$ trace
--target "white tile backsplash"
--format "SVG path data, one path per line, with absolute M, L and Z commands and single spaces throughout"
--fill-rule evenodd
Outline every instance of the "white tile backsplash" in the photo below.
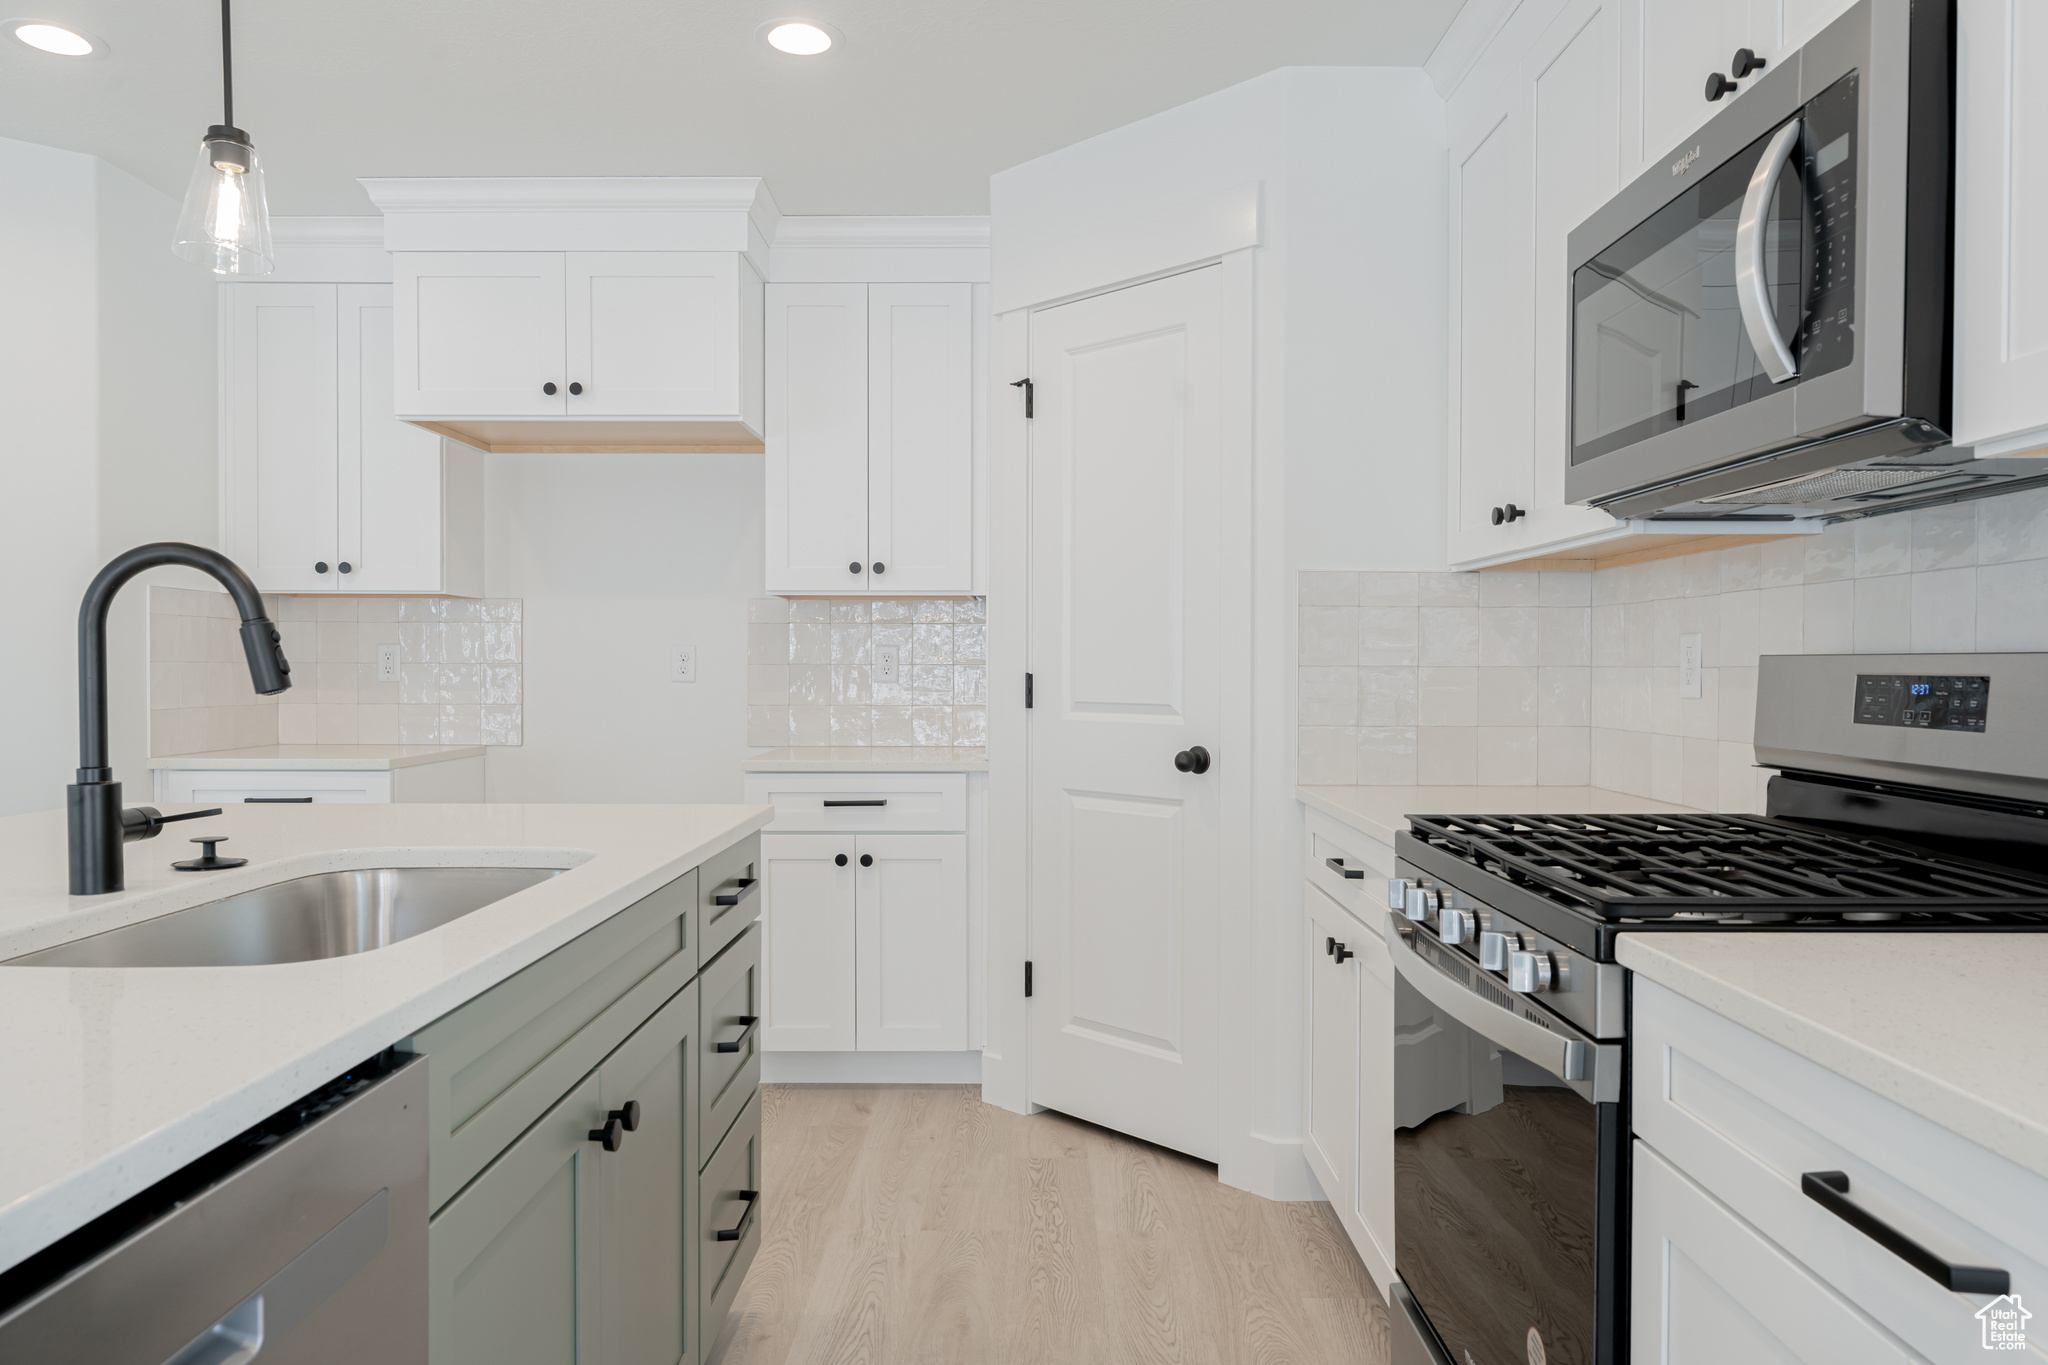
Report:
M 522 603 L 515 599 L 369 598 L 288 596 L 265 599 L 292 669 L 293 688 L 273 699 L 250 692 L 233 603 L 224 593 L 152 586 L 149 593 L 150 683 L 150 754 L 156 756 L 283 743 L 481 743 L 516 745 L 522 742 Z M 379 646 L 399 646 L 399 681 L 381 683 L 375 674 Z
M 749 602 L 748 743 L 759 748 L 792 745 L 881 746 L 984 744 L 987 697 L 985 603 L 980 599 L 773 599 Z M 1302 698 L 1305 713 L 1331 716 L 1325 726 L 1351 727 L 1357 716 L 1356 573 L 1336 573 L 1313 585 L 1315 594 L 1346 600 L 1316 608 L 1342 613 L 1351 633 L 1344 648 L 1343 697 Z M 898 676 L 891 682 L 878 677 L 876 650 L 895 648 Z M 1314 678 L 1304 675 L 1303 688 L 1313 687 Z
M 1591 572 L 1305 572 L 1301 575 L 1298 780 L 1305 783 L 1465 783 L 1594 785 L 1729 811 L 1761 810 L 1766 772 L 1753 766 L 1757 660 L 1770 653 L 2048 651 L 2048 489 L 1831 526 L 1823 533 Z M 1677 638 L 1701 634 L 1705 663 L 1699 699 L 1677 696 Z

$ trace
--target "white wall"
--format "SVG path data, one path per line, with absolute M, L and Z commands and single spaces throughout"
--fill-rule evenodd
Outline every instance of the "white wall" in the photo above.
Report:
M 1243 1020 L 1249 1044 L 1225 1040 L 1222 1179 L 1270 1194 L 1295 1198 L 1315 1192 L 1299 1153 L 1299 808 L 1295 801 L 1297 571 L 1304 566 L 1399 567 L 1444 559 L 1444 128 L 1442 103 L 1422 72 L 1413 69 L 1286 68 L 1001 173 L 991 179 L 992 286 L 1000 299 L 1028 260 L 1256 180 L 1262 187 L 1262 226 L 1256 261 L 1253 493 L 1252 786 L 1250 973 L 1225 971 L 1224 1020 Z M 999 897 L 1001 872 L 991 886 L 991 916 L 1021 912 L 1022 899 Z M 992 574 L 991 631 L 1020 605 L 999 600 Z
M 747 600 L 764 594 L 763 469 L 760 458 L 742 455 L 488 455 L 487 594 L 524 599 L 524 734 L 522 746 L 491 748 L 487 764 L 488 799 L 509 802 L 736 802 L 742 798 L 741 762 L 746 756 Z M 678 644 L 698 649 L 697 683 L 670 683 L 669 653 Z
M 9 665 L 0 675 L 0 815 L 58 806 L 76 763 L 76 613 L 84 588 L 106 557 L 137 542 L 176 538 L 212 543 L 215 524 L 215 450 L 212 276 L 173 258 L 168 247 L 177 206 L 169 198 L 89 156 L 0 138 L 0 386 L 0 502 L 8 512 L 0 545 L 0 575 L 11 587 L 0 601 L 0 635 Z M 110 713 L 115 768 L 134 800 L 146 795 L 143 596 L 137 584 L 122 594 L 110 627 Z

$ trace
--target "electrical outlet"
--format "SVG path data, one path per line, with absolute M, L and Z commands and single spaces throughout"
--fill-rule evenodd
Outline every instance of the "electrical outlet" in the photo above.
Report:
M 694 647 L 686 646 L 677 646 L 672 652 L 671 681 L 678 683 L 695 683 L 695 654 Z
M 885 645 L 876 647 L 874 681 L 878 682 L 893 683 L 899 681 L 898 647 L 893 645 Z
M 1702 638 L 1700 634 L 1689 634 L 1680 636 L 1678 666 L 1679 692 L 1680 698 L 1697 699 L 1703 697 L 1702 674 Z
M 377 646 L 376 681 L 382 683 L 395 683 L 399 681 L 399 647 L 394 644 Z

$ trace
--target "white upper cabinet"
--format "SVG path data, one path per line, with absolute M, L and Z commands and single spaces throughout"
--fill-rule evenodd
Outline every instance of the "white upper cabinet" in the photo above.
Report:
M 434 251 L 393 253 L 396 308 L 394 397 L 399 415 L 486 450 L 760 450 L 762 280 L 742 253 L 728 251 L 586 252 Z
M 2048 444 L 2048 257 L 2040 248 L 2048 236 L 2048 85 L 2039 76 L 2048 60 L 2048 11 L 2028 0 L 1961 0 L 1958 11 L 1955 410 L 1957 443 L 1975 445 L 1980 456 L 2007 454 Z
M 1775 58 L 1775 22 L 1767 39 L 1753 35 L 1748 0 L 1638 0 L 1627 8 L 1634 45 L 1627 50 L 1638 56 L 1629 80 L 1635 137 L 1630 138 L 1633 159 L 1628 168 L 1629 179 L 1729 105 L 1751 81 L 1738 82 L 1737 93 L 1709 102 L 1705 88 L 1711 73 L 1730 74 L 1734 52 L 1746 45 L 1768 59 Z
M 482 481 L 479 455 L 397 419 L 392 406 L 393 349 L 391 288 L 384 285 L 246 283 L 224 287 L 223 357 L 222 521 L 224 548 L 267 593 L 429 593 L 480 595 L 482 591 Z
M 775 593 L 965 593 L 972 590 L 973 373 L 973 287 L 965 284 L 790 284 L 768 286 L 766 336 L 766 587 Z

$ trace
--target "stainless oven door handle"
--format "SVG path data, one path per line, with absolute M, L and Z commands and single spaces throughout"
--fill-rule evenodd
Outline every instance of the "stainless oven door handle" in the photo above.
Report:
M 1795 117 L 1774 134 L 1749 181 L 1738 220 L 1735 247 L 1736 298 L 1749 340 L 1769 380 L 1777 385 L 1797 376 L 1798 363 L 1776 325 L 1770 302 L 1766 265 L 1769 214 L 1775 186 L 1800 139 L 1803 121 Z
M 1546 1027 L 1479 996 L 1424 960 L 1412 945 L 1416 929 L 1397 916 L 1389 915 L 1388 947 L 1397 972 L 1425 998 L 1471 1030 L 1555 1074 L 1587 1100 L 1598 1103 L 1619 1101 L 1623 1049 L 1617 1044 L 1599 1044 L 1561 1023 Z

